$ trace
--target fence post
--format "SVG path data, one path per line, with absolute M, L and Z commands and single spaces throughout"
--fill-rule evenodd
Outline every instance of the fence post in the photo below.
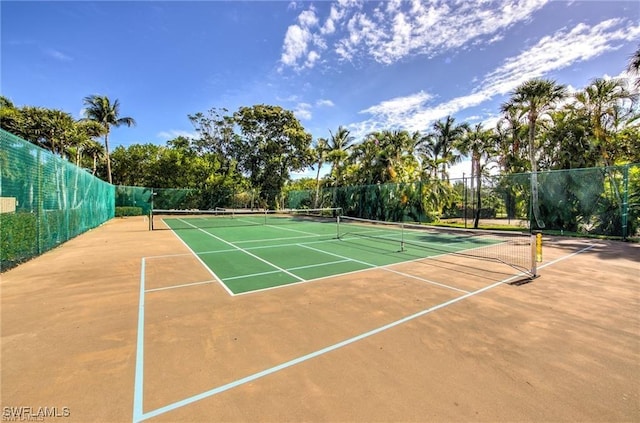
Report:
M 39 255 L 44 252 L 43 245 L 43 232 L 42 228 L 43 224 L 43 181 L 43 165 L 41 155 L 41 149 L 37 148 L 37 157 L 36 161 L 37 165 L 37 173 L 36 206 L 36 225 L 37 247 L 37 254 Z
M 623 189 L 622 212 L 622 240 L 626 241 L 627 237 L 628 225 L 628 190 L 629 168 L 629 164 L 625 164 L 623 168 Z
M 467 226 L 467 185 L 465 173 L 463 171 L 463 211 L 464 227 L 466 230 Z

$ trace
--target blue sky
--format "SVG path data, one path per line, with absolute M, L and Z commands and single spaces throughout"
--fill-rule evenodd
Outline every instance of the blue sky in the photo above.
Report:
M 432 1 L 294 1 L 96 1 L 4 1 L 0 2 L 1 30 L 1 93 L 19 106 L 29 105 L 61 109 L 80 119 L 85 95 L 102 94 L 121 101 L 121 115 L 135 118 L 136 127 L 114 129 L 110 144 L 127 146 L 136 143 L 162 144 L 176 136 L 195 134 L 187 115 L 217 107 L 235 111 L 238 107 L 266 103 L 292 110 L 313 138 L 326 137 L 343 124 L 358 138 L 373 130 L 390 129 L 427 130 L 434 121 L 451 114 L 459 121 L 495 123 L 500 105 L 518 84 L 533 77 L 548 77 L 577 90 L 596 77 L 621 75 L 640 42 L 640 1 L 552 1 L 542 0 Z

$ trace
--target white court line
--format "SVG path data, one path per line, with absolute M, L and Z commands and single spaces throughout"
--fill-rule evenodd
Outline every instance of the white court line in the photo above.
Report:
M 352 260 L 347 259 L 341 260 L 330 262 L 321 263 L 290 268 L 286 269 L 290 271 L 305 269 L 330 265 L 351 261 Z M 277 269 L 276 271 L 263 272 L 226 278 L 223 280 L 226 281 L 240 279 L 252 277 L 265 275 L 269 274 L 280 273 Z
M 206 281 L 196 282 L 191 283 L 176 285 L 158 288 L 149 289 L 145 290 L 146 293 L 160 291 L 174 289 L 179 288 L 188 287 L 216 282 L 216 280 L 210 280 Z
M 219 283 L 231 297 L 235 294 L 222 282 L 222 281 L 209 266 L 207 266 L 204 262 L 198 255 L 171 227 L 165 223 L 163 218 L 162 221 L 172 232 L 177 239 L 187 248 L 202 265 Z
M 424 282 L 444 288 L 464 293 L 468 293 L 469 291 L 464 290 L 451 286 L 443 284 L 423 278 L 414 275 L 408 274 L 391 269 L 390 266 L 398 265 L 406 262 L 395 263 L 387 265 L 381 266 L 372 264 L 362 261 L 350 258 L 333 253 L 311 247 L 303 244 L 299 244 L 300 247 L 327 254 L 371 267 L 372 268 L 367 270 L 379 269 L 400 275 L 406 277 L 419 280 Z
M 254 254 L 244 249 L 209 232 L 201 228 L 199 228 L 181 219 L 178 219 L 189 225 L 210 236 L 254 258 L 262 262 L 291 276 L 300 281 L 304 281 L 306 279 L 301 278 L 294 274 Z
M 226 285 L 199 257 L 200 254 L 212 254 L 236 251 L 240 250 L 248 253 L 249 250 L 268 249 L 292 246 L 307 246 L 307 248 L 325 253 L 331 255 L 336 255 L 323 250 L 308 247 L 309 244 L 318 244 L 335 242 L 337 238 L 325 239 L 318 241 L 307 242 L 306 244 L 294 243 L 279 244 L 270 246 L 262 246 L 242 248 L 221 239 L 203 229 L 184 221 L 189 225 L 203 232 L 228 244 L 232 245 L 233 249 L 202 252 L 198 253 L 194 252 L 172 229 L 172 231 L 208 270 L 224 288 L 230 296 L 246 295 L 263 292 L 269 290 L 278 289 L 309 282 L 313 282 L 337 276 L 342 276 L 377 269 L 381 269 L 410 278 L 445 288 L 465 293 L 469 292 L 468 291 L 457 288 L 419 277 L 394 270 L 388 267 L 411 262 L 434 259 L 451 254 L 446 252 L 433 256 L 421 257 L 414 259 L 382 266 L 375 265 L 339 255 L 337 257 L 362 264 L 370 268 L 348 272 L 307 280 L 298 277 L 299 282 L 294 282 L 261 289 L 238 293 L 233 293 Z M 305 237 L 286 237 L 270 240 L 292 240 L 311 237 L 303 236 Z M 464 251 L 470 251 L 487 247 L 487 245 L 463 250 Z M 237 243 L 248 242 L 264 242 L 264 240 L 260 240 L 238 241 Z M 347 237 L 342 239 L 344 241 L 360 238 Z M 166 256 L 154 256 L 146 258 L 161 257 L 171 257 L 171 254 Z M 271 274 L 277 272 L 266 272 L 263 274 Z M 326 235 L 313 235 L 316 236 L 328 236 Z
M 526 274 L 520 273 L 480 289 L 468 293 L 426 309 L 338 343 L 294 359 L 234 381 L 200 393 L 157 409 L 144 413 L 142 400 L 143 396 L 143 354 L 144 304 L 144 259 L 143 257 L 141 280 L 141 294 L 139 310 L 138 343 L 134 389 L 134 402 L 133 423 L 137 423 L 166 413 L 262 378 L 325 354 L 375 335 L 441 309 L 509 282 Z M 541 269 L 589 250 L 597 244 L 591 244 L 590 246 L 545 264 L 539 267 Z

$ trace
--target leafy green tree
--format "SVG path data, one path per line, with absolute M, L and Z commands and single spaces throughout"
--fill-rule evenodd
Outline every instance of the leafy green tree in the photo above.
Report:
M 360 144 L 354 145 L 351 149 L 351 153 L 345 163 L 349 164 L 349 176 L 346 180 L 352 183 L 377 184 L 382 183 L 396 183 L 414 181 L 419 175 L 419 164 L 414 153 L 415 148 L 418 144 L 420 139 L 419 133 L 411 134 L 407 131 L 394 130 L 394 131 L 385 130 L 368 134 Z
M 105 157 L 105 150 L 103 145 L 93 140 L 91 140 L 86 142 L 83 146 L 83 151 L 90 159 L 92 175 L 96 176 L 98 169 L 98 162 Z
M 346 165 L 346 169 L 339 173 L 345 175 L 344 182 L 351 185 L 367 185 L 379 182 L 384 179 L 384 165 L 381 166 L 379 140 L 375 133 L 371 133 L 366 136 L 362 142 L 350 146 L 348 155 L 341 164 Z
M 579 113 L 574 113 L 569 107 L 549 113 L 550 123 L 540 137 L 542 154 L 540 159 L 541 167 L 545 169 L 570 169 L 596 166 L 599 161 L 598 151 L 593 142 L 591 128 L 587 117 Z
M 0 127 L 13 134 L 21 137 L 20 130 L 22 125 L 21 118 L 22 117 L 20 112 L 9 99 L 3 96 L 0 96 Z
M 104 137 L 105 153 L 107 164 L 108 183 L 113 183 L 112 177 L 111 164 L 108 141 L 110 132 L 112 127 L 118 127 L 124 125 L 130 127 L 136 123 L 132 117 L 120 117 L 120 104 L 118 98 L 112 102 L 107 96 L 95 95 L 84 97 L 84 103 L 86 107 L 84 113 L 87 120 L 98 122 L 104 129 Z
M 264 105 L 255 105 L 251 107 L 241 107 L 234 115 L 234 120 L 240 131 L 235 153 L 240 169 L 247 174 L 252 185 L 260 188 L 262 197 L 266 202 L 267 206 L 272 207 L 276 206 L 285 183 L 289 178 L 289 172 L 303 170 L 313 162 L 310 146 L 313 137 L 306 132 L 293 113 L 278 106 Z
M 223 175 L 226 177 L 232 174 L 236 168 L 238 151 L 241 147 L 238 137 L 234 130 L 235 121 L 233 116 L 227 114 L 228 110 L 225 108 L 212 108 L 205 114 L 201 112 L 188 116 L 199 136 L 194 142 L 193 145 L 197 151 L 201 154 L 211 153 L 216 155 L 222 164 Z
M 157 188 L 155 173 L 159 171 L 163 173 L 157 164 L 165 147 L 149 143 L 147 144 L 133 144 L 127 147 L 119 146 L 115 148 L 111 154 L 111 158 L 113 175 L 113 180 L 116 185 L 139 186 L 143 186 Z
M 81 162 L 84 155 L 87 154 L 91 157 L 92 153 L 86 153 L 87 148 L 91 149 L 94 148 L 95 141 L 94 138 L 101 136 L 103 129 L 98 123 L 91 121 L 80 121 L 76 121 L 69 129 L 66 135 L 66 153 L 70 161 L 73 158 L 75 165 L 81 167 Z M 94 163 L 94 168 L 97 166 Z

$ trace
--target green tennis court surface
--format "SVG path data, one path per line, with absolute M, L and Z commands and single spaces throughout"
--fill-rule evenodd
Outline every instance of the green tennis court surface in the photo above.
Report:
M 445 254 L 467 254 L 486 258 L 496 254 L 490 251 L 508 241 L 493 237 L 446 233 L 435 233 L 424 230 L 409 230 L 401 227 L 384 224 L 343 220 L 339 223 L 335 218 L 315 219 L 288 218 L 284 216 L 266 218 L 260 215 L 241 215 L 230 218 L 215 216 L 173 216 L 161 218 L 227 289 L 233 295 L 307 281 Z

